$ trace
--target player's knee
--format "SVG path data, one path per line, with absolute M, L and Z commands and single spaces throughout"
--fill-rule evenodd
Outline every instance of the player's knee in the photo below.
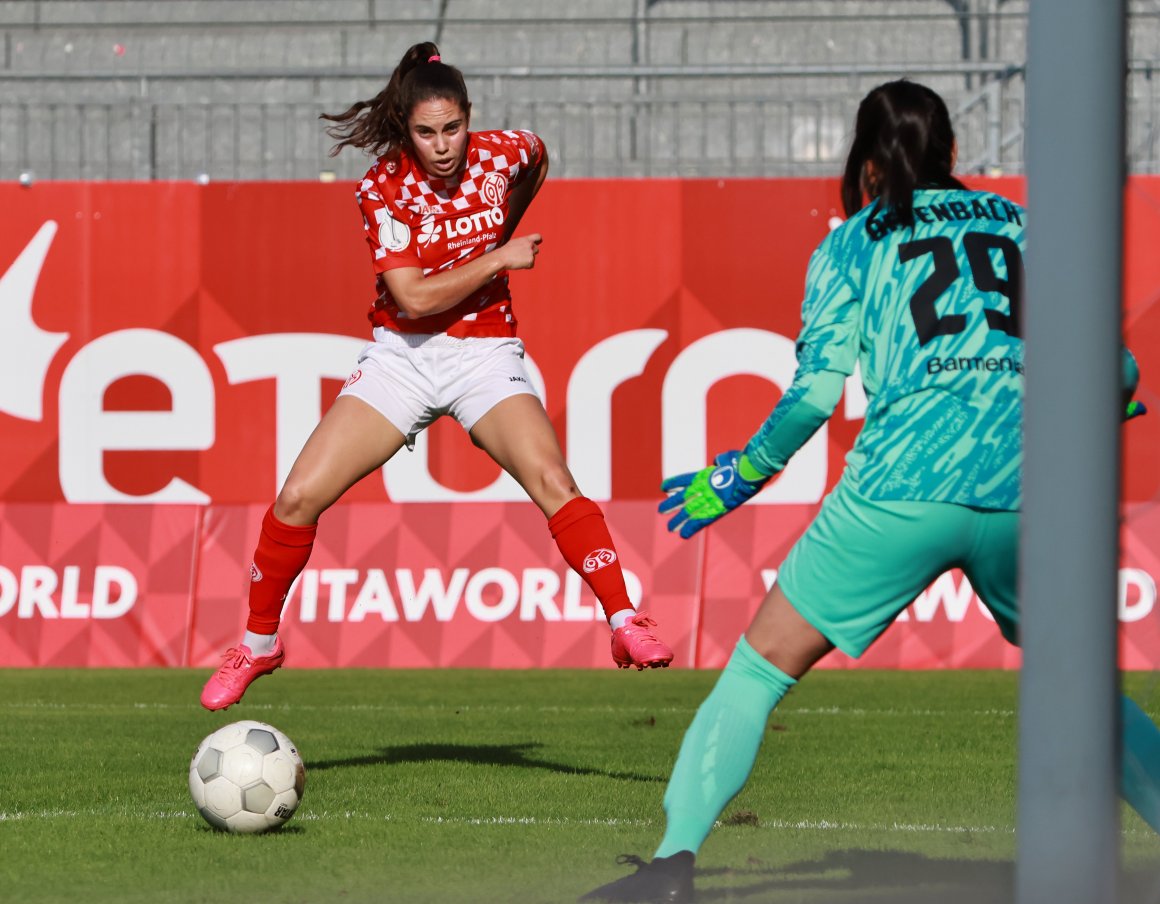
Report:
M 581 495 L 568 468 L 562 464 L 553 464 L 544 468 L 539 477 L 539 485 L 545 496 L 567 499 Z
M 549 516 L 573 499 L 581 495 L 566 467 L 548 466 L 521 480 L 525 490 L 534 502 Z
M 325 506 L 306 484 L 291 478 L 286 482 L 278 496 L 274 506 L 274 516 L 285 523 L 306 525 L 315 523 Z

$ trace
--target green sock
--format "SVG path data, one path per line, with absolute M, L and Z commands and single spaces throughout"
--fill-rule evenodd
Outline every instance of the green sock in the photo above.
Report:
M 1121 700 L 1122 730 L 1120 790 L 1122 796 L 1153 829 L 1160 833 L 1160 730 L 1140 707 L 1124 695 Z
M 685 735 L 664 799 L 667 822 L 665 834 L 655 856 L 666 857 L 681 851 L 697 852 L 724 808 L 741 789 L 749 777 L 764 734 L 769 714 L 796 681 L 759 655 L 742 636 L 713 690 L 700 707 Z

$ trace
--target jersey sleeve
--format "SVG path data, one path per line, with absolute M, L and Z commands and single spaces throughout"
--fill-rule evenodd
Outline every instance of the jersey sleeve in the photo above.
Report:
M 366 178 L 360 185 L 356 195 L 363 216 L 365 236 L 371 255 L 373 270 L 377 274 L 393 269 L 421 266 L 412 229 L 405 223 L 392 217 L 381 193 L 372 179 Z
M 820 371 L 795 377 L 794 383 L 782 397 L 770 415 L 745 446 L 745 455 L 756 470 L 766 475 L 773 475 L 783 470 L 789 460 L 831 416 L 844 388 L 844 378 L 833 371 Z
M 538 168 L 546 157 L 546 150 L 542 140 L 535 133 L 525 130 L 515 130 L 506 133 L 515 143 L 520 163 L 520 171 L 516 179 L 517 184 Z
M 827 241 L 812 255 L 807 272 L 805 297 L 802 308 L 803 326 L 796 343 L 799 374 L 828 370 L 847 376 L 852 374 L 856 366 L 859 348 L 858 322 L 860 311 L 859 292 L 847 274 L 847 269 L 830 251 Z
M 797 368 L 793 381 L 769 416 L 745 447 L 746 456 L 757 470 L 772 475 L 783 469 L 788 461 L 832 414 L 840 398 L 846 377 L 854 372 L 858 351 L 858 293 L 840 265 L 833 259 L 824 243 L 811 257 L 806 280 L 806 295 L 803 304 L 803 327 L 796 342 Z

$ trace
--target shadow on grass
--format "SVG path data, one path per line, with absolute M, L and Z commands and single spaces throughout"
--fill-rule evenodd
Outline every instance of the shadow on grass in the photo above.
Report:
M 798 861 L 778 868 L 764 866 L 757 862 L 746 868 L 697 868 L 698 902 L 740 901 L 759 902 L 802 901 L 811 904 L 853 904 L 857 902 L 888 902 L 892 904 L 1015 904 L 1015 864 L 1011 861 L 930 858 L 913 852 L 852 850 L 830 852 L 816 860 Z M 1123 870 L 1120 881 L 1120 901 L 1135 904 L 1160 904 L 1160 863 Z
M 534 743 L 507 745 L 431 744 L 413 744 L 381 748 L 378 753 L 358 757 L 310 762 L 306 764 L 307 772 L 339 768 L 382 765 L 393 765 L 405 763 L 454 762 L 476 765 L 544 769 L 565 774 L 592 776 L 639 782 L 665 782 L 667 777 L 586 767 L 554 762 L 536 757 L 534 753 L 541 745 Z
M 197 827 L 198 832 L 225 837 L 269 838 L 279 836 L 289 836 L 305 834 L 307 830 L 303 827 L 298 825 L 281 825 L 262 832 L 244 833 L 232 833 L 207 824 L 203 824 Z
M 780 867 L 766 867 L 757 862 L 746 868 L 697 868 L 696 877 L 699 902 L 725 901 L 776 902 L 782 900 L 808 901 L 812 904 L 842 904 L 859 901 L 889 901 L 893 904 L 980 904 L 1003 904 L 1013 901 L 1014 866 L 1012 862 L 941 859 L 933 859 L 915 853 L 871 850 L 832 851 L 817 859 L 799 861 Z

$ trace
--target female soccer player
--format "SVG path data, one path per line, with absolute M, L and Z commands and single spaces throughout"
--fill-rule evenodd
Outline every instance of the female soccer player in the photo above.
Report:
M 277 631 L 288 590 L 309 559 L 319 516 L 358 480 L 380 467 L 440 415 L 454 415 L 478 445 L 515 478 L 548 518 L 548 527 L 567 563 L 587 582 L 603 606 L 612 628 L 612 656 L 619 668 L 667 667 L 673 652 L 650 631 L 655 622 L 632 608 L 619 561 L 599 505 L 581 495 L 567 466 L 557 438 L 525 368 L 506 272 L 533 267 L 543 239 L 537 234 L 513 235 L 548 172 L 548 155 L 539 137 L 527 131 L 469 131 L 470 104 L 461 71 L 443 62 L 434 43 L 412 45 L 379 95 L 328 118 L 338 151 L 347 146 L 368 150 L 378 157 L 356 190 L 379 293 L 369 313 L 374 339 L 360 355 L 356 369 L 303 448 L 273 506 L 266 512 L 253 561 L 246 634 L 205 686 L 200 702 L 211 711 L 237 703 L 252 680 L 281 666 L 286 652 Z
M 920 84 L 896 80 L 873 89 L 861 103 L 841 187 L 847 221 L 821 241 L 808 266 L 795 379 L 743 451 L 724 452 L 710 468 L 665 480 L 661 512 L 675 512 L 668 526 L 686 539 L 752 497 L 833 413 L 846 379 L 858 363 L 870 405 L 842 477 L 788 557 L 714 688 L 688 728 L 665 795 L 666 831 L 653 860 L 630 875 L 590 893 L 584 901 L 684 901 L 693 898 L 693 859 L 722 810 L 744 785 L 755 762 L 769 714 L 795 682 L 834 647 L 857 658 L 940 572 L 961 567 L 1008 641 L 1017 643 L 1016 568 L 1020 493 L 1023 342 L 1020 336 L 1025 210 L 994 193 L 968 190 L 952 175 L 956 146 L 947 108 L 939 96 Z M 1140 709 L 1124 698 L 1123 795 L 1155 829 L 1160 827 L 1160 732 Z M 1142 413 L 1139 403 L 1130 402 L 1126 417 Z

